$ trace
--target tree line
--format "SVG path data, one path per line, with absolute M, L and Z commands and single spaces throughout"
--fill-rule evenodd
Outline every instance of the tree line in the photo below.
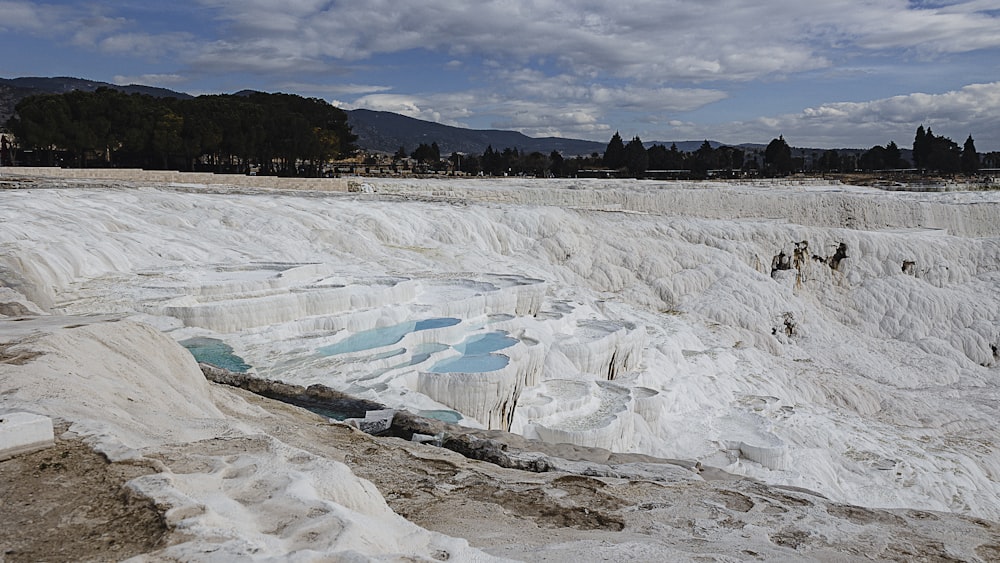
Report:
M 814 152 L 809 156 L 793 156 L 793 150 L 782 136 L 771 140 L 763 151 L 725 146 L 713 147 L 707 140 L 697 150 L 687 153 L 678 151 L 675 144 L 669 149 L 655 144 L 646 149 L 637 135 L 626 145 L 617 131 L 610 140 L 603 156 L 602 165 L 618 172 L 620 176 L 640 177 L 653 170 L 673 170 L 686 171 L 695 177 L 704 177 L 714 172 L 719 175 L 739 171 L 768 176 L 780 176 L 799 171 L 828 172 L 847 172 L 910 169 L 948 174 L 975 174 L 984 164 L 988 167 L 1000 167 L 1000 153 L 989 153 L 980 158 L 970 134 L 962 148 L 949 138 L 935 135 L 921 124 L 916 131 L 912 152 L 913 163 L 902 157 L 902 151 L 893 140 L 884 146 L 876 145 L 857 156 L 857 151 L 826 150 L 821 154 Z
M 438 143 L 422 144 L 409 154 L 402 146 L 393 157 L 397 161 L 408 157 L 422 164 L 426 169 L 440 171 L 453 170 L 475 175 L 521 175 L 565 177 L 599 173 L 610 176 L 638 178 L 656 176 L 687 178 L 723 177 L 747 174 L 774 177 L 799 172 L 845 172 L 913 169 L 948 174 L 960 173 L 975 174 L 981 166 L 1000 167 L 1000 153 L 988 153 L 981 158 L 970 135 L 961 149 L 952 139 L 936 135 L 921 125 L 917 130 L 912 151 L 912 162 L 904 157 L 902 149 L 893 141 L 864 150 L 830 150 L 808 153 L 793 149 L 782 136 L 771 140 L 763 149 L 751 147 L 714 146 L 706 140 L 695 151 L 681 152 L 674 143 L 668 148 L 661 144 L 653 144 L 647 148 L 637 135 L 626 144 L 618 131 L 613 135 L 603 154 L 565 158 L 555 150 L 547 155 L 540 152 L 524 153 L 515 148 L 496 150 L 490 145 L 481 156 L 453 153 L 448 159 L 442 159 Z
M 189 99 L 161 98 L 101 88 L 93 92 L 74 91 L 63 94 L 30 96 L 21 101 L 7 127 L 17 137 L 23 164 L 130 167 L 297 176 L 320 176 L 327 162 L 354 154 L 356 137 L 352 133 L 345 112 L 320 99 L 287 94 L 252 92 L 242 95 L 207 95 Z M 410 154 L 401 146 L 394 159 L 412 158 L 428 171 L 454 170 L 474 175 L 521 175 L 565 177 L 598 173 L 623 177 L 644 177 L 655 175 L 698 178 L 743 174 L 780 176 L 796 172 L 846 172 L 912 168 L 948 174 L 974 174 L 981 166 L 1000 167 L 1000 153 L 989 153 L 979 158 L 971 134 L 961 148 L 951 139 L 937 135 L 922 125 L 916 129 L 910 162 L 894 141 L 865 150 L 829 150 L 796 155 L 781 135 L 763 148 L 714 146 L 706 140 L 697 150 L 686 152 L 656 143 L 647 148 L 637 135 L 626 143 L 617 131 L 602 153 L 566 158 L 557 151 L 524 153 L 513 147 L 497 150 L 490 146 L 480 155 L 453 154 L 444 160 L 436 142 L 421 144 Z
M 141 94 L 126 94 L 110 88 L 101 88 L 93 92 L 73 91 L 64 94 L 29 96 L 17 104 L 15 116 L 8 121 L 7 127 L 18 140 L 25 164 L 127 167 L 244 173 L 293 176 L 320 176 L 323 172 L 323 163 L 354 153 L 356 136 L 351 133 L 346 113 L 323 100 L 294 95 L 253 92 L 243 95 L 206 95 L 189 99 L 159 98 Z

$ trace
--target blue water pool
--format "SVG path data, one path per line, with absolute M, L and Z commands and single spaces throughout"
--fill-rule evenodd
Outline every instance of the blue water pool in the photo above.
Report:
M 509 336 L 506 332 L 499 331 L 469 336 L 463 343 L 453 346 L 456 350 L 465 355 L 481 355 L 507 348 L 517 343 L 517 339 Z
M 449 348 L 449 346 L 436 343 L 419 344 L 414 348 L 410 359 L 404 362 L 370 372 L 363 379 L 369 379 L 380 376 L 390 371 L 412 366 L 422 363 L 428 360 L 433 353 L 439 352 Z M 384 357 L 394 357 L 405 353 L 407 349 L 394 350 L 392 354 L 389 354 Z
M 398 367 L 404 367 L 416 365 L 424 362 L 428 360 L 432 354 L 445 350 L 450 347 L 444 344 L 432 343 L 427 343 L 416 346 L 413 351 L 413 354 L 409 362 L 404 365 Z
M 398 348 L 379 353 L 371 357 L 371 360 L 379 360 L 386 359 L 401 355 L 406 353 L 406 348 Z
M 510 347 L 519 341 L 515 338 L 511 337 L 505 332 L 497 331 L 488 333 L 471 336 L 461 343 L 452 347 L 462 355 L 442 360 L 431 367 L 429 371 L 433 373 L 476 373 L 494 371 L 507 367 L 510 359 L 505 355 L 491 353 Z
M 198 362 L 209 364 L 235 372 L 246 373 L 251 367 L 240 357 L 234 354 L 232 348 L 219 339 L 203 337 L 197 337 L 178 342 L 191 353 Z
M 319 348 L 318 353 L 325 356 L 329 356 L 363 351 L 395 344 L 400 342 L 408 333 L 457 325 L 462 321 L 456 318 L 433 318 L 417 321 L 411 321 L 387 327 L 382 327 L 360 332 L 350 336 L 342 341 L 331 345 Z
M 420 410 L 417 415 L 428 418 L 432 418 L 438 420 L 449 423 L 458 423 L 463 417 L 460 413 L 450 410 Z

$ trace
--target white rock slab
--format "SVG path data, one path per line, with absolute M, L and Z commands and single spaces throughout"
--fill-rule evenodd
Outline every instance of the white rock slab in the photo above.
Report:
M 13 412 L 0 415 L 0 461 L 8 459 L 18 455 L 44 449 L 53 445 L 54 441 L 54 436 L 52 420 L 48 417 L 24 412 Z

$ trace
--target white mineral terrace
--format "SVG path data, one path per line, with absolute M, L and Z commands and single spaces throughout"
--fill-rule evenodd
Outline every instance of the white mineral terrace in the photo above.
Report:
M 176 341 L 202 336 L 223 341 L 261 377 L 305 385 L 320 383 L 400 409 L 449 414 L 466 426 L 508 429 L 532 438 L 692 460 L 771 483 L 812 489 L 835 501 L 874 507 L 910 507 L 1000 519 L 1000 255 L 1000 192 L 901 193 L 829 184 L 755 184 L 500 180 L 366 180 L 375 193 L 356 194 L 199 184 L 90 183 L 0 191 L 0 281 L 9 288 L 6 303 L 63 315 L 113 314 L 164 332 Z

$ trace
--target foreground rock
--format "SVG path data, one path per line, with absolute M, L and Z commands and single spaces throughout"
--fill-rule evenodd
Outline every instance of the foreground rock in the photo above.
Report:
M 149 499 L 134 493 L 124 483 L 152 470 L 126 463 L 110 463 L 63 427 L 56 430 L 63 436 L 47 449 L 0 462 L 0 510 L 3 521 L 0 531 L 0 559 L 6 562 L 119 560 L 153 551 L 163 546 L 168 531 L 163 515 Z

